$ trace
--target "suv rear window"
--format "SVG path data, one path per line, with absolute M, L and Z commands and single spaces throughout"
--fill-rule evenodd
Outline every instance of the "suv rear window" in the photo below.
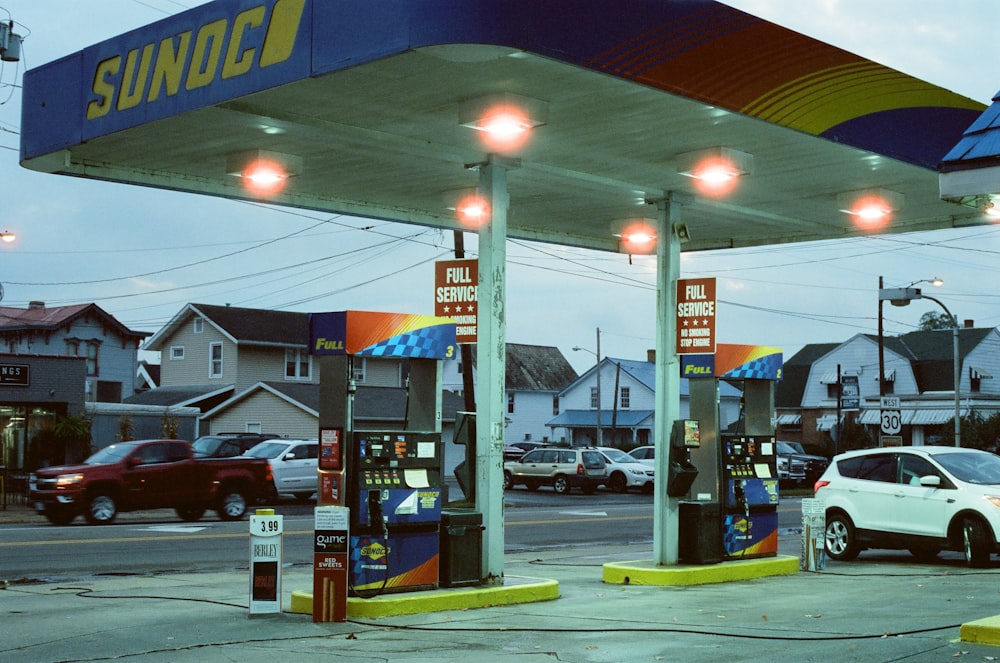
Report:
M 584 451 L 582 455 L 584 467 L 588 469 L 601 469 L 607 466 L 603 457 L 599 452 L 593 451 Z
M 841 476 L 858 479 L 893 483 L 897 481 L 896 459 L 893 453 L 860 456 L 841 460 L 837 462 L 838 471 Z

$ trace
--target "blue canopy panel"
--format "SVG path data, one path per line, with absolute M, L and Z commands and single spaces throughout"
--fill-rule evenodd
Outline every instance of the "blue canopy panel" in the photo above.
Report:
M 520 49 L 635 82 L 931 169 L 982 109 L 979 103 L 711 0 L 633 0 L 627 3 L 593 0 L 379 0 L 216 0 L 90 47 L 27 72 L 24 77 L 21 161 L 53 154 L 102 136 L 426 46 L 454 44 L 487 44 Z

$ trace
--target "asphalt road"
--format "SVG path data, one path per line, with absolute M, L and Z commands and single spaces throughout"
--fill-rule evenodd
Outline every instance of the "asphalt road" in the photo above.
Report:
M 51 526 L 40 517 L 33 523 L 6 525 L 0 531 L 0 579 L 47 578 L 78 575 L 221 570 L 247 567 L 249 557 L 248 521 L 224 522 L 209 513 L 204 520 L 193 523 L 182 522 L 169 510 L 121 515 L 115 525 L 90 527 L 81 519 L 66 527 Z M 621 495 L 601 492 L 588 497 L 577 493 L 560 496 L 544 488 L 534 492 L 516 489 L 505 493 L 505 548 L 508 552 L 576 546 L 652 543 L 653 495 L 636 493 Z M 280 504 L 275 510 L 284 516 L 283 557 L 286 564 L 312 564 L 313 508 L 305 504 Z M 784 499 L 779 507 L 779 530 L 795 532 L 801 522 L 799 498 Z

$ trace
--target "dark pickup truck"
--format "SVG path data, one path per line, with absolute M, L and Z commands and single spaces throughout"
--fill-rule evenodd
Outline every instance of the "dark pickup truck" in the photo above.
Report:
M 101 449 L 79 465 L 43 468 L 35 473 L 30 496 L 37 510 L 54 525 L 68 524 L 81 512 L 90 524 L 107 524 L 113 522 L 118 512 L 166 508 L 173 508 L 182 520 L 196 521 L 209 509 L 215 509 L 222 520 L 239 520 L 245 515 L 248 505 L 273 491 L 273 482 L 266 459 L 243 457 L 212 459 L 197 459 L 189 442 L 177 440 L 145 440 L 116 443 Z

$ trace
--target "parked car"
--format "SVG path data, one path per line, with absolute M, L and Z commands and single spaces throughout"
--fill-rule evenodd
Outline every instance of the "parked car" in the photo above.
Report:
M 504 462 L 504 489 L 508 490 L 519 484 L 524 484 L 528 490 L 535 490 L 542 485 L 551 485 L 556 493 L 565 494 L 575 487 L 579 488 L 586 494 L 592 494 L 598 486 L 607 482 L 607 464 L 600 452 L 592 448 L 566 448 L 546 447 L 530 451 L 517 460 Z
M 988 565 L 991 553 L 997 552 L 1000 533 L 1000 457 L 975 449 L 921 446 L 917 447 L 882 448 L 847 452 L 836 457 L 815 485 L 816 498 L 824 501 L 826 509 L 825 545 L 827 554 L 834 560 L 851 560 L 867 548 L 907 549 L 920 559 L 934 558 L 941 550 L 963 550 L 968 566 L 979 567 Z
M 307 500 L 318 491 L 318 451 L 319 447 L 317 439 L 274 439 L 261 442 L 246 453 L 247 456 L 266 459 L 270 467 L 276 493 L 280 495 L 291 495 L 300 500 Z
M 652 491 L 655 471 L 652 466 L 640 462 L 620 449 L 608 447 L 596 447 L 606 461 L 608 478 L 605 485 L 609 491 L 616 493 L 625 493 L 631 488 L 637 488 L 647 491 Z
M 92 455 L 82 465 L 50 467 L 38 470 L 32 478 L 31 499 L 35 506 L 52 524 L 66 525 L 82 512 L 90 524 L 111 524 L 119 512 L 173 507 L 183 520 L 197 521 L 208 508 L 214 508 L 222 520 L 238 520 L 245 515 L 248 504 L 268 494 L 272 487 L 267 462 L 252 458 L 200 459 L 195 457 L 190 443 L 182 440 L 142 440 L 116 443 L 105 447 Z
M 655 453 L 655 447 L 651 445 L 646 446 L 641 446 L 631 450 L 628 454 L 639 462 L 650 466 L 654 465 Z
M 212 435 L 201 436 L 191 444 L 196 457 L 203 458 L 224 458 L 242 455 L 249 450 L 264 440 L 277 438 L 278 436 L 274 434 L 244 433 L 221 433 Z
M 793 461 L 797 460 L 802 461 L 802 478 L 806 484 L 814 483 L 823 473 L 831 462 L 826 457 L 807 453 L 801 443 L 785 441 L 776 441 L 777 454 L 779 459 L 783 457 L 789 458 L 788 468 L 790 474 L 789 479 L 798 480 L 798 463 Z

